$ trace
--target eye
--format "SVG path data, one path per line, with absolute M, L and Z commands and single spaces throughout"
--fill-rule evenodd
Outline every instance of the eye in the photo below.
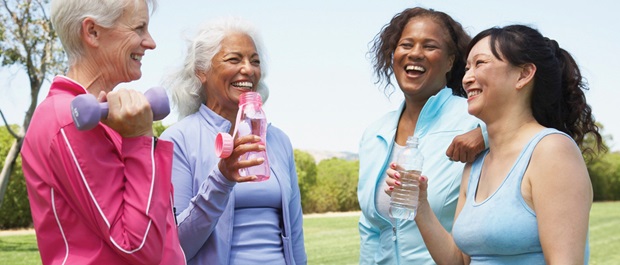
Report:
M 255 59 L 251 61 L 252 64 L 257 66 L 260 65 L 260 60 L 259 59 Z
M 235 64 L 239 63 L 241 60 L 239 58 L 233 57 L 234 58 L 229 58 L 224 61 L 229 62 Z
M 134 30 L 139 33 L 143 33 L 145 31 L 146 27 L 146 25 L 145 24 L 141 24 L 141 25 L 135 28 Z
M 411 48 L 414 46 L 410 43 L 402 43 L 400 44 L 399 45 L 399 46 L 407 49 Z
M 476 61 L 475 62 L 476 67 L 477 66 L 481 64 L 486 63 L 482 60 L 478 60 Z

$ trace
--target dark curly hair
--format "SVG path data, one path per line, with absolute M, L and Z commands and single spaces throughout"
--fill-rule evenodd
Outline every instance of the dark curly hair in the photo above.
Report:
M 601 135 L 593 117 L 591 107 L 587 104 L 584 90 L 589 90 L 573 57 L 565 50 L 559 47 L 556 41 L 545 37 L 537 30 L 524 25 L 511 25 L 503 27 L 495 27 L 483 31 L 473 38 L 467 49 L 467 55 L 476 43 L 486 37 L 490 37 L 490 45 L 493 55 L 500 60 L 504 59 L 509 63 L 516 66 L 531 63 L 536 66 L 531 102 L 532 113 L 537 122 L 546 127 L 554 128 L 570 135 L 582 149 L 584 139 L 587 134 L 592 134 L 596 143 L 597 152 L 608 149 L 603 144 Z M 586 154 L 593 154 L 595 150 L 587 147 L 582 151 Z
M 376 84 L 385 84 L 384 89 L 385 94 L 389 96 L 394 91 L 394 87 L 391 81 L 393 74 L 393 55 L 404 28 L 412 18 L 421 17 L 427 17 L 432 19 L 441 25 L 449 35 L 451 40 L 448 44 L 450 54 L 456 56 L 451 70 L 446 74 L 447 86 L 453 90 L 453 94 L 464 97 L 466 96 L 465 92 L 462 86 L 462 79 L 464 75 L 465 61 L 466 60 L 465 53 L 467 46 L 471 38 L 465 31 L 460 23 L 457 22 L 445 13 L 431 9 L 427 9 L 419 7 L 406 9 L 394 16 L 388 24 L 384 25 L 380 32 L 375 36 L 371 43 L 369 54 L 372 58 L 372 62 L 375 74 L 377 78 Z

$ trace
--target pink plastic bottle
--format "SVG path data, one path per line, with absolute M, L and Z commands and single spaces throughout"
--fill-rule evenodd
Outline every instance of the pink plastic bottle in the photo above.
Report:
M 226 158 L 232 153 L 233 145 L 233 140 L 236 134 L 240 137 L 251 134 L 261 137 L 261 144 L 265 145 L 267 129 L 267 123 L 265 114 L 262 109 L 262 100 L 260 94 L 256 92 L 246 92 L 240 95 L 239 102 L 239 109 L 235 127 L 235 131 L 232 136 L 227 133 L 219 133 L 216 138 L 215 146 L 216 154 L 221 158 Z M 246 168 L 240 169 L 238 173 L 242 176 L 257 176 L 256 182 L 268 180 L 270 176 L 270 170 L 266 150 L 259 152 L 249 152 L 238 158 L 241 160 L 247 160 L 261 158 L 265 159 L 262 164 Z

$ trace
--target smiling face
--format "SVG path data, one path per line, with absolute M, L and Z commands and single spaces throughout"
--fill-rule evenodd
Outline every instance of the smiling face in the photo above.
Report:
M 211 68 L 207 71 L 198 73 L 198 76 L 202 83 L 206 93 L 206 106 L 223 117 L 234 117 L 238 109 L 239 96 L 243 93 L 249 91 L 255 91 L 261 76 L 260 59 L 254 42 L 250 36 L 242 33 L 232 33 L 225 37 L 221 43 L 221 50 L 213 56 Z
M 472 48 L 467 58 L 466 71 L 463 81 L 463 86 L 467 93 L 468 99 L 468 112 L 486 122 L 493 116 L 502 117 L 503 113 L 517 102 L 517 93 L 524 87 L 520 83 L 520 79 L 522 68 L 508 63 L 505 59 L 501 60 L 493 55 L 490 45 L 490 37 L 485 37 L 475 44 Z
M 446 74 L 451 70 L 454 58 L 449 49 L 448 42 L 450 39 L 445 29 L 438 23 L 429 17 L 414 17 L 407 24 L 403 30 L 400 39 L 394 52 L 393 65 L 393 71 L 400 88 L 404 93 L 406 98 L 424 101 L 446 86 Z
M 141 60 L 144 55 L 146 50 L 155 49 L 156 45 L 148 30 L 149 17 L 147 5 L 144 1 L 136 1 L 137 6 L 133 5 L 134 1 L 130 2 L 112 28 L 100 28 L 100 50 L 98 53 L 99 57 L 97 61 L 106 80 L 114 84 L 136 80 L 141 77 Z

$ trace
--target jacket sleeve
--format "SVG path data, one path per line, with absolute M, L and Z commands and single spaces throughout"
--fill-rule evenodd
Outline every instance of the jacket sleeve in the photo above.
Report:
M 170 142 L 160 141 L 152 137 L 121 138 L 102 126 L 88 131 L 78 131 L 72 124 L 62 128 L 52 141 L 50 166 L 55 175 L 54 184 L 55 190 L 64 196 L 80 218 L 105 242 L 120 256 L 132 263 L 146 263 L 155 264 L 160 262 L 166 240 L 166 223 L 168 216 L 172 214 L 171 207 L 171 166 L 172 146 Z
M 174 143 L 174 151 L 172 173 L 172 180 L 175 190 L 174 201 L 177 217 L 179 238 L 187 260 L 191 260 L 203 246 L 214 230 L 219 219 L 226 208 L 229 200 L 229 196 L 235 184 L 227 179 L 223 175 L 219 170 L 216 164 L 211 172 L 200 172 L 192 167 L 192 162 L 189 156 L 187 148 L 182 140 L 182 136 L 176 135 L 171 135 L 165 135 Z M 206 178 L 200 185 L 196 193 L 194 191 L 195 179 L 203 179 L 200 174 L 209 174 Z M 202 163 L 201 160 L 195 163 Z
M 380 250 L 379 239 L 379 231 L 369 223 L 364 214 L 362 213 L 358 224 L 359 228 L 360 238 L 360 253 L 359 264 L 369 264 L 367 265 L 375 264 L 375 254 Z
M 289 154 L 289 173 L 291 180 L 292 195 L 289 206 L 291 229 L 291 234 L 294 259 L 295 259 L 295 264 L 307 264 L 307 256 L 305 250 L 303 230 L 303 214 L 301 204 L 300 189 L 299 191 L 298 180 L 294 158 L 291 146 Z

